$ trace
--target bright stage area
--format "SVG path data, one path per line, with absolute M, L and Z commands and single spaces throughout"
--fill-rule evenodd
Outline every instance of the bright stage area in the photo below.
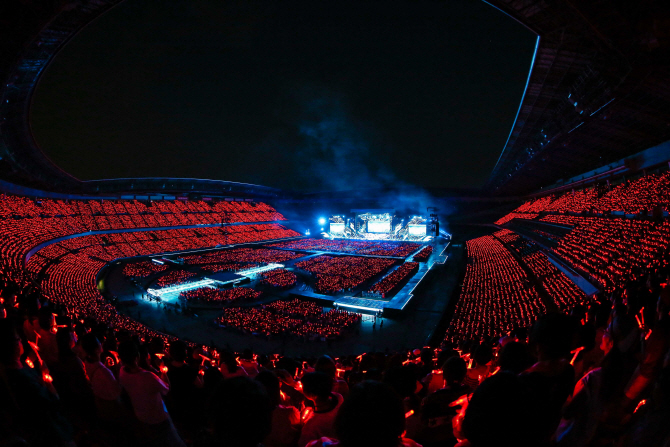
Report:
M 321 233 L 324 237 L 335 239 L 341 239 L 403 241 L 430 242 L 439 232 L 439 225 L 435 216 L 427 217 L 416 215 L 400 217 L 392 210 L 351 210 L 352 214 L 348 216 L 344 215 L 334 215 L 330 217 L 328 230 Z M 319 221 L 325 223 L 325 219 L 321 218 Z

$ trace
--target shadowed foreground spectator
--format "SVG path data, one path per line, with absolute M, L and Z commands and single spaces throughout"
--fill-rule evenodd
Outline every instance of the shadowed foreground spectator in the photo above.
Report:
M 313 403 L 314 407 L 312 411 L 307 411 L 305 418 L 305 423 L 298 444 L 299 447 L 303 447 L 311 441 L 324 437 L 334 437 L 335 433 L 334 424 L 335 418 L 343 400 L 342 396 L 332 392 L 333 382 L 329 376 L 320 372 L 306 373 L 302 379 L 303 391 L 304 395 Z
M 161 447 L 169 446 L 182 447 L 184 443 L 179 436 L 166 409 L 163 398 L 169 391 L 169 385 L 153 373 L 142 369 L 138 366 L 139 358 L 139 352 L 133 341 L 125 341 L 119 345 L 119 353 L 123 366 L 120 371 L 119 382 L 129 397 L 137 420 L 137 437 L 145 445 Z M 167 375 L 163 374 L 163 380 Z
M 26 441 L 35 446 L 74 446 L 72 428 L 63 415 L 63 409 L 53 386 L 44 380 L 38 369 L 26 367 L 20 359 L 24 352 L 22 341 L 18 334 L 12 321 L 5 319 L 0 319 L 0 377 L 2 382 L 0 386 L 0 402 L 3 438 L 13 436 Z
M 213 447 L 255 447 L 270 434 L 272 426 L 272 402 L 262 384 L 246 377 L 236 377 L 223 381 L 211 397 L 209 411 L 211 438 L 203 444 Z
M 256 377 L 255 380 L 261 383 L 265 388 L 271 401 L 273 409 L 272 416 L 272 428 L 271 432 L 263 441 L 264 447 L 290 447 L 296 443 L 300 434 L 301 424 L 300 412 L 294 406 L 285 406 L 280 404 L 281 399 L 280 382 L 274 372 L 265 370 L 260 372 Z
M 478 447 L 506 446 L 527 447 L 541 446 L 541 434 L 537 430 L 537 422 L 530 391 L 517 376 L 511 373 L 503 372 L 484 380 L 473 394 L 466 411 L 462 426 L 463 433 L 469 442 L 458 444 L 463 446 Z
M 323 438 L 313 441 L 307 447 L 324 447 L 328 446 L 349 447 L 401 447 L 419 447 L 414 441 L 403 437 L 405 425 L 405 414 L 402 401 L 389 385 L 373 381 L 364 381 L 352 388 L 349 398 L 342 404 L 335 421 L 336 439 Z

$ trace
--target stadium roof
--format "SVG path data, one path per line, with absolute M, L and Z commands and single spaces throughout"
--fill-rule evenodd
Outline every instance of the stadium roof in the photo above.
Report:
M 619 1 L 589 0 L 489 0 L 491 4 L 533 30 L 539 38 L 525 93 L 509 138 L 489 180 L 488 189 L 499 196 L 523 194 L 640 151 L 670 138 L 670 3 L 665 0 Z M 47 158 L 34 141 L 28 119 L 28 112 L 34 88 L 43 70 L 60 48 L 84 26 L 123 0 L 70 0 L 63 9 L 61 3 L 35 0 L 28 2 L 5 2 L 0 13 L 0 79 L 6 79 L 0 90 L 0 178 L 21 184 L 51 190 L 86 192 L 89 187 L 60 169 Z M 107 190 L 127 187 L 122 180 L 115 184 L 95 184 Z
M 577 1 L 491 0 L 491 4 L 518 20 L 538 35 L 538 43 L 525 93 L 509 138 L 489 180 L 488 188 L 495 194 L 524 194 L 625 157 L 670 139 L 670 2 L 650 0 L 632 2 L 622 1 L 583 0 Z

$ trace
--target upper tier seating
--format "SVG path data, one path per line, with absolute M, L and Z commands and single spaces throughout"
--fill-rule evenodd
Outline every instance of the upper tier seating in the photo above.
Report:
M 286 219 L 267 204 L 262 203 L 225 201 L 212 203 L 204 201 L 155 201 L 148 204 L 134 200 L 103 201 L 89 200 L 66 201 L 46 199 L 36 200 L 15 196 L 1 196 L 0 201 L 0 246 L 1 262 L 8 263 L 8 271 L 18 272 L 22 268 L 23 260 L 31 249 L 52 239 L 93 231 L 202 225 L 214 225 L 222 223 L 275 221 Z M 157 252 L 167 251 L 162 249 Z
M 631 181 L 626 181 L 614 187 L 608 191 L 600 191 L 595 187 L 590 187 L 580 190 L 567 191 L 556 196 L 552 195 L 529 200 L 510 213 L 496 221 L 496 225 L 502 225 L 516 218 L 533 220 L 538 217 L 539 213 L 577 213 L 590 212 L 607 214 L 613 212 L 618 212 L 626 214 L 635 214 L 651 212 L 658 207 L 664 213 L 670 212 L 670 170 L 660 174 L 650 174 Z

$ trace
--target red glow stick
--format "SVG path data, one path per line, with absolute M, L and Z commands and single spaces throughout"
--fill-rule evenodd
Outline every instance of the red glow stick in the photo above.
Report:
M 646 404 L 646 399 L 644 399 L 639 402 L 634 411 L 635 414 L 640 408 Z
M 573 354 L 574 354 L 572 359 L 570 363 L 572 365 L 574 365 L 574 361 L 575 362 L 580 351 L 584 350 L 586 348 L 584 347 L 583 346 L 578 348 L 573 351 L 570 352 Z

